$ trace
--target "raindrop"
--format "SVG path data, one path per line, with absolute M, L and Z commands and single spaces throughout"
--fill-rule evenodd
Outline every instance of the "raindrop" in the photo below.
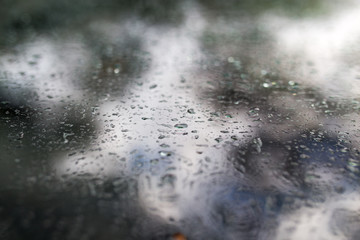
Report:
M 121 69 L 120 70 L 120 66 L 116 66 L 113 71 L 114 71 L 115 74 L 119 74 Z
M 356 173 L 360 171 L 359 168 L 360 168 L 360 164 L 357 160 L 350 158 L 348 161 L 348 162 L 347 166 L 350 171 L 355 172 L 356 172 Z
M 190 114 L 195 114 L 195 113 L 194 109 L 189 109 L 186 111 Z
M 181 83 L 185 83 L 186 81 L 186 80 L 182 75 L 181 77 L 181 81 L 180 79 Z
M 180 129 L 187 128 L 188 126 L 188 125 L 184 123 L 179 123 L 181 124 L 175 124 L 174 127 Z
M 263 87 L 266 88 L 268 88 L 272 85 L 268 83 L 267 83 L 263 83 Z
M 73 133 L 63 133 L 63 135 L 64 143 L 68 143 L 70 141 L 66 138 L 69 136 L 71 136 L 75 134 Z
M 168 151 L 159 151 L 160 156 L 165 157 L 171 156 L 172 154 L 172 152 Z
M 151 161 L 150 159 L 150 163 L 153 165 L 155 165 L 160 161 L 157 159 L 153 159 Z
M 263 144 L 262 145 L 262 141 L 261 138 L 255 138 L 253 141 L 253 142 L 255 146 L 256 151 L 259 153 L 261 152 L 261 148 Z
M 252 118 L 258 117 L 259 115 L 259 110 L 261 109 L 257 108 L 254 108 L 248 111 L 248 115 Z

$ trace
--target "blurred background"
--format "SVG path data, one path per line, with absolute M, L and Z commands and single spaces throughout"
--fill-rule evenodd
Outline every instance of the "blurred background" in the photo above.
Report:
M 353 0 L 273 0 L 245 0 L 241 1 L 199 0 L 172 1 L 158 0 L 81 0 L 77 1 L 31 0 L 0 0 L 0 239 L 108 239 L 269 239 L 343 239 L 356 240 L 360 233 L 360 162 L 359 153 L 360 123 L 360 2 Z

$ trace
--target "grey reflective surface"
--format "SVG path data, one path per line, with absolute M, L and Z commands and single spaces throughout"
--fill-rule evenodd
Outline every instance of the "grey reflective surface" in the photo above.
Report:
M 360 5 L 358 1 L 329 1 L 321 0 L 233 1 L 207 0 L 174 2 L 162 0 L 144 1 L 104 1 L 2 0 L 0 10 L 0 239 L 302 239 L 358 239 L 360 232 L 360 186 L 359 127 L 360 99 Z

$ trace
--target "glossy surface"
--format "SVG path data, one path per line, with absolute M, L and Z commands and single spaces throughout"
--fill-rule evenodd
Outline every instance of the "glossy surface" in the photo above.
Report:
M 64 1 L 42 0 L 22 1 L 1 1 L 0 17 L 0 239 L 285 239 L 357 239 L 360 233 L 360 159 L 359 154 L 360 70 L 360 3 L 356 1 L 282 1 L 223 1 L 217 0 L 181 1 Z

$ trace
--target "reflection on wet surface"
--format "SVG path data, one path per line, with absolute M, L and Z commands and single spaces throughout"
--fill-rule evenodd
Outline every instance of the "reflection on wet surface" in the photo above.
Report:
M 4 0 L 0 24 L 0 149 L 0 237 L 4 239 L 357 239 L 360 231 L 360 217 L 359 98 L 359 5 L 356 1 L 271 1 L 185 1 L 177 4 L 166 1 L 80 1 L 76 3 L 34 0 L 30 3 Z

